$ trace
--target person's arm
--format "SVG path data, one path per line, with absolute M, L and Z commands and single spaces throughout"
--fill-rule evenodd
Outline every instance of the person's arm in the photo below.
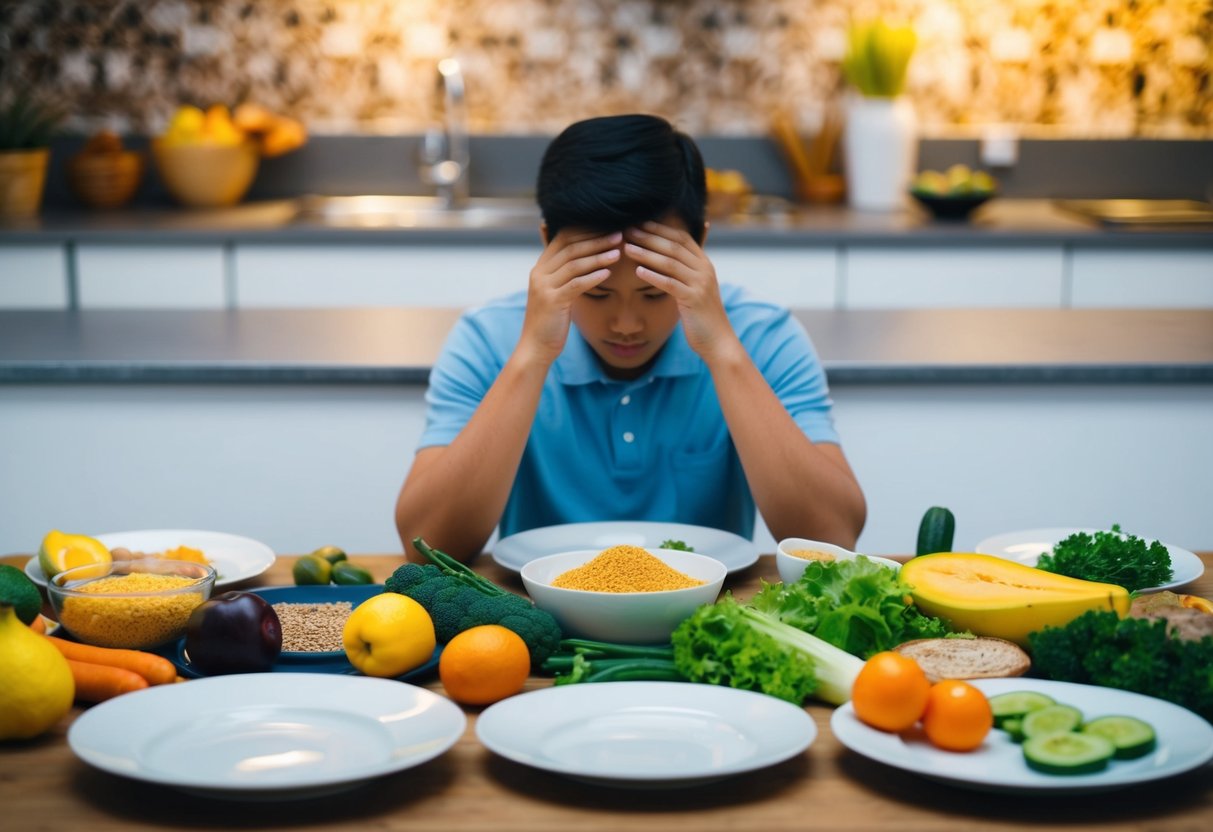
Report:
M 721 298 L 714 269 L 698 243 L 685 231 L 652 222 L 628 231 L 626 253 L 639 263 L 637 276 L 676 298 L 689 345 L 702 357 L 712 376 L 722 411 L 759 511 L 775 539 L 807 536 L 853 549 L 867 517 L 864 495 L 839 445 L 813 442 L 801 430 L 752 361 L 730 323 Z
M 539 403 L 548 370 L 563 349 L 568 334 L 572 299 L 609 277 L 607 266 L 619 259 L 620 234 L 576 234 L 561 232 L 548 244 L 531 273 L 525 317 L 518 345 L 465 426 L 448 446 L 426 447 L 417 453 L 397 499 L 394 521 L 409 559 L 422 560 L 410 543 L 416 536 L 460 560 L 469 560 L 481 551 L 504 511 Z

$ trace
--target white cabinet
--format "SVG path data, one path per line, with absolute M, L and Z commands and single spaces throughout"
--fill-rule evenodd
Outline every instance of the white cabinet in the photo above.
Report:
M 1065 252 L 1062 246 L 1009 248 L 950 246 L 941 247 L 848 247 L 841 264 L 842 308 L 891 308 L 1026 307 L 1058 308 L 1062 304 L 1065 270 Z
M 1159 308 L 1213 307 L 1213 249 L 1099 249 L 1077 248 L 1071 252 L 1072 286 L 1071 306 L 1078 308 L 1113 307 Z
M 527 288 L 530 271 L 542 250 L 537 244 L 516 246 L 398 245 L 238 245 L 234 259 L 235 302 L 238 307 L 313 307 L 414 306 L 464 307 Z
M 834 308 L 837 299 L 838 250 L 832 247 L 783 248 L 741 247 L 721 248 L 712 246 L 709 241 L 706 251 L 713 263 L 720 282 L 744 286 L 760 298 L 794 308 Z
M 81 308 L 221 308 L 227 305 L 225 250 L 223 244 L 203 245 L 117 245 L 81 244 L 76 249 L 78 300 Z
M 58 245 L 31 245 L 19 244 L 0 246 L 0 308 L 40 308 L 44 309 L 65 308 L 69 302 L 65 249 Z

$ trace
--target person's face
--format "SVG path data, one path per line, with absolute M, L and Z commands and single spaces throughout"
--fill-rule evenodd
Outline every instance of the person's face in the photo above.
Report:
M 572 321 L 603 364 L 608 376 L 619 379 L 634 379 L 647 371 L 681 319 L 677 304 L 673 297 L 645 282 L 636 275 L 637 263 L 621 251 L 621 257 L 610 270 L 612 274 L 605 281 L 576 299 L 571 308 Z M 680 227 L 684 224 L 678 219 L 665 218 L 662 222 Z

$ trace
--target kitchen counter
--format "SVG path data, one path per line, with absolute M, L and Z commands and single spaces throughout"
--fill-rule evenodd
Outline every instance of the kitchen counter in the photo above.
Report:
M 338 310 L 154 310 L 0 311 L 0 383 L 92 383 L 99 382 L 424 384 L 445 336 L 460 313 L 452 309 L 367 308 Z M 950 310 L 800 310 L 796 314 L 813 338 L 832 383 L 1213 383 L 1213 310 Z
M 994 246 L 1054 244 L 1093 245 L 1117 247 L 1213 247 L 1213 226 L 1110 229 L 1058 209 L 1049 199 L 996 199 L 979 209 L 970 222 L 935 221 L 918 207 L 901 212 L 862 213 L 839 206 L 796 207 L 794 211 L 739 216 L 711 223 L 710 245 L 775 247 L 851 243 L 870 245 L 951 245 Z M 168 207 L 151 207 L 110 212 L 65 209 L 46 211 L 36 221 L 0 223 L 0 245 L 78 243 L 325 243 L 450 243 L 492 245 L 535 242 L 539 218 L 491 227 L 438 228 L 430 227 L 345 227 L 300 217 L 295 199 L 262 200 L 220 210 L 190 210 Z
M 468 728 L 453 748 L 435 760 L 339 794 L 295 802 L 227 802 L 114 776 L 90 767 L 74 756 L 66 744 L 66 732 L 78 709 L 43 738 L 0 748 L 0 798 L 7 829 L 112 830 L 180 828 L 185 824 L 195 829 L 280 828 L 533 832 L 577 829 L 587 832 L 661 828 L 679 832 L 752 829 L 774 832 L 809 829 L 964 831 L 1030 828 L 1041 830 L 1193 830 L 1213 827 L 1213 779 L 1208 766 L 1175 777 L 1090 796 L 997 794 L 959 788 L 876 763 L 844 748 L 829 730 L 831 707 L 809 704 L 820 734 L 806 752 L 784 763 L 708 785 L 674 790 L 627 790 L 588 785 L 510 762 L 487 751 L 475 737 L 476 709 L 468 709 Z M 778 580 L 773 557 L 765 556 L 755 566 L 729 577 L 725 586 L 744 600 L 758 588 L 760 579 Z M 250 585 L 289 585 L 292 558 L 280 557 L 270 571 Z M 401 562 L 395 557 L 352 557 L 382 581 Z M 483 557 L 476 570 L 520 592 L 519 580 Z M 1185 591 L 1213 598 L 1213 553 L 1205 552 L 1206 573 Z M 534 677 L 526 685 L 533 690 L 551 683 Z M 10 556 L 0 560 L 21 566 L 25 556 Z M 441 684 L 435 680 L 425 686 L 441 694 Z

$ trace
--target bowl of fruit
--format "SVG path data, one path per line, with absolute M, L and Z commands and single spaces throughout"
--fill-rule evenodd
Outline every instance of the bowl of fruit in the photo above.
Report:
M 955 164 L 945 171 L 925 170 L 916 176 L 910 188 L 910 195 L 936 219 L 957 221 L 968 219 L 976 209 L 997 194 L 997 181 L 985 171 L 975 171 L 962 164 Z

